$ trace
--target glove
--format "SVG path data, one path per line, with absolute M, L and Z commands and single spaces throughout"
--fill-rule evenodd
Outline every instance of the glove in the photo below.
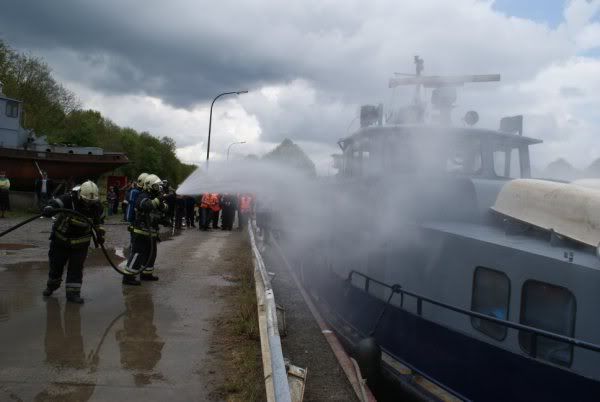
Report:
M 49 218 L 53 216 L 55 212 L 53 207 L 49 205 L 48 205 L 44 207 L 42 211 L 42 216 Z

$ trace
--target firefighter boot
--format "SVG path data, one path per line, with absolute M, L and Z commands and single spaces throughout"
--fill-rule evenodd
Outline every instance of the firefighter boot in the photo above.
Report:
M 44 297 L 48 297 L 52 295 L 52 293 L 60 287 L 61 281 L 60 279 L 49 279 L 47 282 L 47 286 L 45 290 L 43 291 L 43 295 Z
M 122 280 L 122 284 L 124 285 L 139 286 L 141 285 L 141 282 L 134 277 L 136 276 L 130 275 L 124 275 Z
M 84 303 L 84 299 L 80 296 L 80 292 L 67 292 L 66 297 L 67 301 L 73 303 L 79 304 L 83 304 Z
M 158 281 L 159 279 L 160 278 L 150 273 L 143 273 L 140 275 L 140 279 L 143 281 Z

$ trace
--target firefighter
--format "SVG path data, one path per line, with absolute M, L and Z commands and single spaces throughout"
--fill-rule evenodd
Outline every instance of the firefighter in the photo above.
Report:
M 235 196 L 227 193 L 221 197 L 222 215 L 221 222 L 221 226 L 222 230 L 232 230 L 232 226 L 235 218 L 236 202 Z
M 82 283 L 83 268 L 92 236 L 92 224 L 97 236 L 97 240 L 101 245 L 104 241 L 104 231 L 100 225 L 103 221 L 103 208 L 99 200 L 99 194 L 98 187 L 91 181 L 87 181 L 72 190 L 70 194 L 65 194 L 50 201 L 43 211 L 44 217 L 50 217 L 56 214 L 55 208 L 68 209 L 82 213 L 91 220 L 87 221 L 77 216 L 63 212 L 59 212 L 53 225 L 50 238 L 49 261 L 50 270 L 46 288 L 43 292 L 44 297 L 49 297 L 60 286 L 65 265 L 68 263 L 66 282 L 66 295 L 67 301 L 80 304 L 84 302 L 80 292 Z
M 140 280 L 151 281 L 156 281 L 160 278 L 154 275 L 154 264 L 156 257 L 159 228 L 159 224 L 166 226 L 171 226 L 171 222 L 166 218 L 168 207 L 162 199 L 162 183 L 159 177 L 153 174 L 151 174 L 146 177 L 143 190 L 137 198 L 135 208 L 135 219 L 133 224 L 130 228 L 132 235 L 132 242 L 131 257 L 127 264 L 126 271 L 131 273 L 131 275 L 124 275 L 122 283 L 126 285 L 139 285 L 142 283 L 135 278 L 134 274 L 143 266 L 143 270 L 140 275 Z

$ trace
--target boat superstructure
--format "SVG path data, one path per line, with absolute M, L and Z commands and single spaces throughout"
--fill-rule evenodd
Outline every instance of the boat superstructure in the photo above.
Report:
M 443 388 L 456 397 L 468 400 L 594 400 L 600 389 L 600 326 L 595 313 L 600 301 L 600 261 L 597 250 L 600 239 L 600 191 L 591 183 L 562 183 L 531 179 L 529 147 L 542 141 L 523 135 L 521 115 L 502 119 L 498 129 L 475 128 L 477 113 L 468 112 L 461 127 L 450 124 L 450 111 L 456 98 L 455 87 L 465 83 L 499 80 L 497 75 L 452 77 L 422 76 L 423 61 L 416 57 L 417 75 L 407 78 L 394 78 L 392 84 L 416 84 L 416 101 L 408 108 L 385 118 L 381 107 L 363 107 L 361 129 L 338 143 L 343 153 L 334 158 L 339 172 L 336 190 L 357 203 L 334 204 L 322 235 L 298 263 L 302 278 L 310 278 L 310 291 L 325 308 L 336 330 L 352 346 L 367 338 L 374 339 L 384 353 Z M 432 96 L 438 112 L 434 123 L 427 123 L 419 92 L 424 86 L 434 87 Z

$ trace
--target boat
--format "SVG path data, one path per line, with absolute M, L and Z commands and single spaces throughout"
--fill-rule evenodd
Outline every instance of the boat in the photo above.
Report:
M 45 171 L 52 180 L 74 183 L 86 179 L 96 179 L 101 175 L 129 163 L 127 156 L 123 153 L 115 152 L 107 152 L 97 147 L 82 147 L 70 144 L 49 144 L 45 136 L 38 136 L 30 130 L 25 130 L 21 124 L 23 113 L 23 102 L 4 96 L 0 82 L 0 170 L 5 171 L 11 182 L 11 190 L 33 191 L 35 182 Z
M 415 85 L 415 96 L 412 105 L 385 115 L 381 106 L 363 106 L 360 113 L 361 129 L 338 142 L 341 152 L 333 157 L 338 174 L 329 198 L 331 207 L 309 241 L 295 238 L 291 228 L 280 243 L 301 281 L 343 343 L 359 362 L 366 346 L 369 361 L 378 360 L 380 375 L 394 379 L 406 389 L 417 387 L 424 399 L 507 401 L 533 401 L 597 400 L 600 391 L 600 323 L 597 318 L 600 304 L 600 185 L 594 180 L 569 183 L 531 178 L 530 147 L 543 142 L 523 134 L 523 117 L 519 115 L 502 118 L 497 129 L 479 128 L 477 111 L 467 111 L 460 126 L 450 122 L 458 87 L 471 83 L 500 81 L 500 75 L 450 76 L 422 76 L 423 60 L 416 56 L 416 75 L 391 78 L 390 86 Z M 432 90 L 431 109 L 421 99 L 424 89 Z M 368 374 L 374 369 L 361 365 Z

